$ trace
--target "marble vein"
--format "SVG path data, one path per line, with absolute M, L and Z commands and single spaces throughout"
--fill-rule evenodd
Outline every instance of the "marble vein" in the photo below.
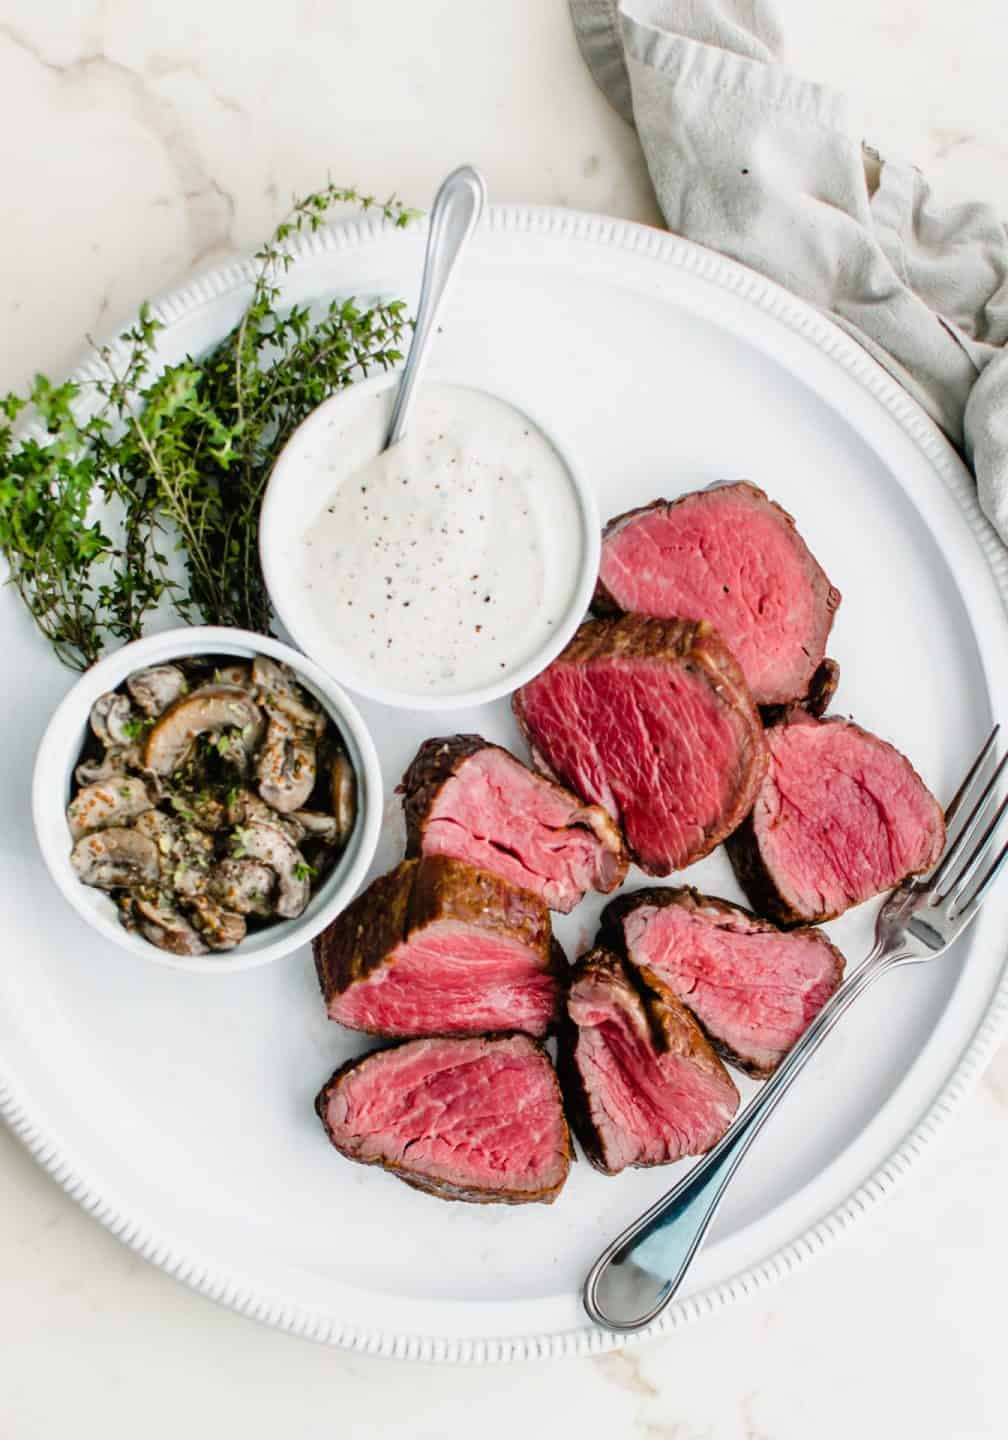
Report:
M 214 253 L 233 248 L 234 196 L 212 175 L 175 105 L 148 84 L 143 74 L 96 48 L 67 63 L 54 62 L 31 40 L 11 24 L 0 21 L 0 36 L 25 54 L 61 84 L 73 88 L 100 87 L 117 95 L 152 140 L 159 146 L 169 167 L 173 171 L 184 207 L 190 240 L 190 263 L 194 265 Z

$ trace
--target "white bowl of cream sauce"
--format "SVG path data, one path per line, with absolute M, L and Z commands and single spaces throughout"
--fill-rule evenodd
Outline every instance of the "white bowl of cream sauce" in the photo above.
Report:
M 416 395 L 408 433 L 398 445 L 382 453 L 399 375 L 385 375 L 351 386 L 323 403 L 296 431 L 275 464 L 262 506 L 259 552 L 272 603 L 282 623 L 307 655 L 356 692 L 390 705 L 426 709 L 479 704 L 506 695 L 544 668 L 569 640 L 589 605 L 599 568 L 600 528 L 596 505 L 565 449 L 523 410 L 481 389 L 432 379 Z

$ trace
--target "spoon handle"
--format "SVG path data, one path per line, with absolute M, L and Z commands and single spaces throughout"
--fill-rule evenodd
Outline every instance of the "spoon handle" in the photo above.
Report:
M 461 166 L 445 179 L 437 193 L 430 214 L 426 256 L 421 290 L 411 345 L 396 398 L 385 447 L 395 444 L 406 431 L 412 401 L 428 355 L 430 339 L 435 330 L 439 312 L 457 261 L 480 217 L 486 200 L 486 186 L 482 175 L 471 166 Z

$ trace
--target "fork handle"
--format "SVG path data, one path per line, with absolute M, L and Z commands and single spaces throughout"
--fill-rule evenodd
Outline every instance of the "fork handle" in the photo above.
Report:
M 599 1257 L 586 1279 L 582 1300 L 591 1319 L 611 1330 L 627 1333 L 645 1328 L 658 1317 L 674 1297 L 708 1229 L 729 1182 L 762 1127 L 813 1054 L 847 1009 L 890 965 L 878 946 L 837 990 L 718 1144 L 671 1190 L 620 1235 Z

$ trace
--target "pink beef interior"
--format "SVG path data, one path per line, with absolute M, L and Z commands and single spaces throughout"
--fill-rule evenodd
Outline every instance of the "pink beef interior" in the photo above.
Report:
M 394 948 L 385 964 L 329 1001 L 329 1018 L 352 1027 L 395 1036 L 465 1033 L 517 1028 L 535 1035 L 544 1035 L 557 1012 L 559 985 L 556 977 L 542 969 L 537 958 L 519 942 L 451 919 L 431 923 Z
M 553 772 L 585 797 L 604 806 L 621 825 L 631 848 L 651 874 L 666 874 L 678 868 L 697 850 L 733 801 L 743 764 L 743 749 L 750 741 L 744 716 L 720 702 L 710 683 L 685 666 L 672 667 L 657 660 L 612 654 L 583 665 L 557 661 L 522 691 L 525 719 Z
M 389 1050 L 351 1072 L 329 1096 L 324 1119 L 337 1146 L 363 1161 L 380 1160 L 453 1185 L 532 1192 L 561 1183 L 566 1170 L 567 1133 L 552 1068 L 544 1054 L 519 1036 L 496 1040 L 422 1041 Z
M 698 914 L 678 905 L 640 907 L 626 917 L 623 929 L 628 955 L 635 964 L 651 968 L 696 1016 L 710 1036 L 754 1068 L 765 1072 L 774 1069 L 838 986 L 843 970 L 836 952 L 814 931 L 783 932 L 762 927 L 739 911 L 735 917 L 711 910 Z
M 619 992 L 608 985 L 581 978 L 567 1000 L 570 1017 L 578 1027 L 576 1059 L 607 1168 L 614 1173 L 632 1165 L 661 1164 L 706 1151 L 724 1134 L 737 1108 L 738 1094 L 726 1076 L 702 1069 L 681 1054 L 658 1054 L 644 1017 L 619 1003 Z
M 674 616 L 713 623 L 741 666 L 754 699 L 760 704 L 781 703 L 804 695 L 824 651 L 837 599 L 830 602 L 831 586 L 797 532 L 777 508 L 750 486 L 727 486 L 695 494 L 674 505 L 658 505 L 632 517 L 605 538 L 599 577 L 621 609 L 663 618 Z
M 501 876 L 510 883 L 538 894 L 550 908 L 566 913 L 591 889 L 608 892 L 620 878 L 621 860 L 585 826 L 577 824 L 578 803 L 538 777 L 501 750 L 489 747 L 473 756 L 441 787 L 424 827 L 423 853 L 447 855 Z
M 767 734 L 771 757 L 770 768 L 753 812 L 753 829 L 763 861 L 782 896 L 802 915 L 834 914 L 895 886 L 907 876 L 930 868 L 937 860 L 944 845 L 944 827 L 940 807 L 905 758 L 888 744 L 852 725 L 839 721 L 818 722 L 811 719 L 771 728 Z

